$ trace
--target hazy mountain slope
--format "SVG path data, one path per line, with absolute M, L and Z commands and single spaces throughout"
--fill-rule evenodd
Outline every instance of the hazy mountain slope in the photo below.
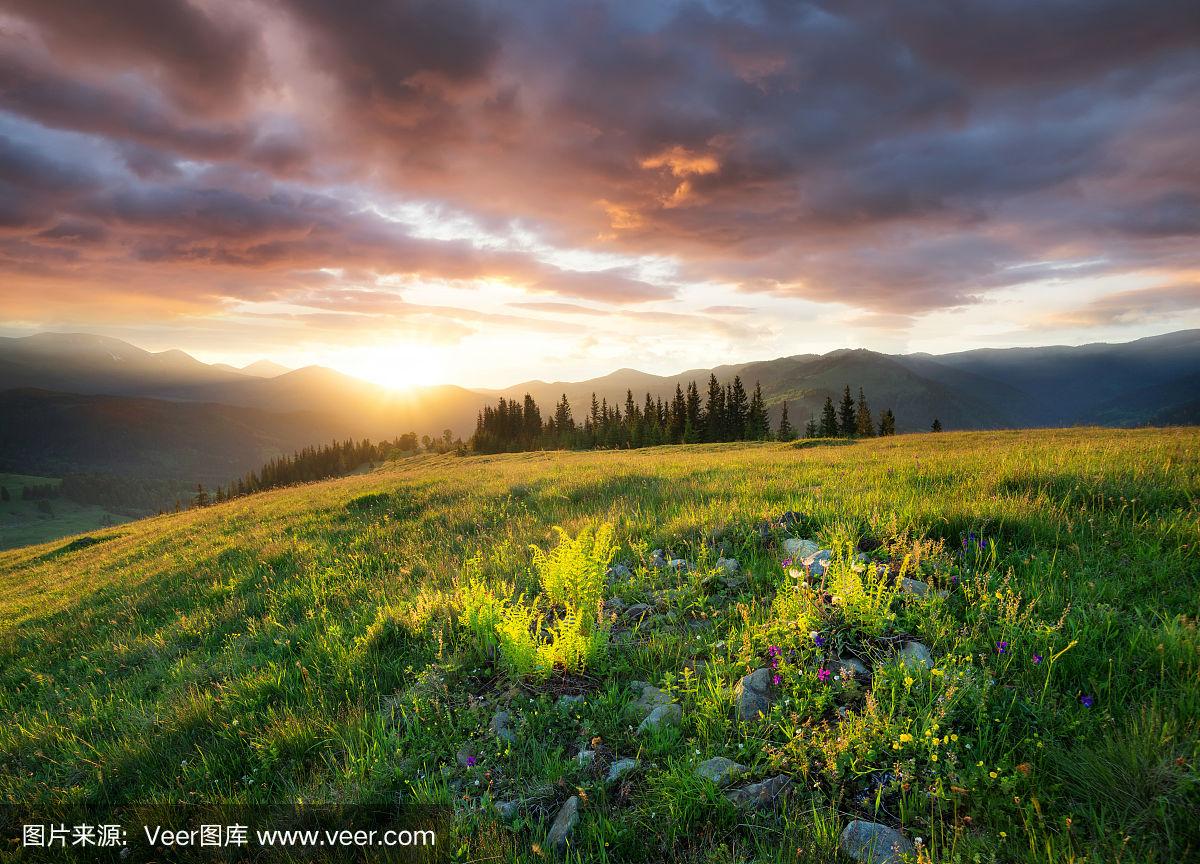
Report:
M 135 397 L 69 394 L 27 389 L 0 392 L 0 470 L 17 470 L 57 477 L 67 473 L 102 473 L 133 477 L 177 479 L 209 484 L 224 483 L 250 470 L 258 468 L 272 456 L 344 436 L 339 421 L 309 413 L 279 414 L 248 408 L 216 404 L 175 402 Z
M 203 363 L 181 351 L 149 352 L 117 339 L 87 334 L 44 333 L 22 338 L 0 338 L 0 390 L 28 387 L 79 393 L 123 395 L 145 395 L 152 392 L 246 379 L 242 372 L 220 369 Z

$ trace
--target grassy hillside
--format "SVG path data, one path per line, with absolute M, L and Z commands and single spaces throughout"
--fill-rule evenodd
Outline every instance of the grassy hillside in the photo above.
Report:
M 10 500 L 0 502 L 0 549 L 47 542 L 55 538 L 84 532 L 128 521 L 128 517 L 96 505 L 82 504 L 60 497 L 48 502 L 49 512 L 36 501 L 21 499 L 21 488 L 26 485 L 39 486 L 58 483 L 57 478 L 13 474 L 0 472 L 0 484 L 9 490 Z
M 398 820 L 431 806 L 441 855 L 463 861 L 549 859 L 548 824 L 572 796 L 581 809 L 567 853 L 585 861 L 839 862 L 838 835 L 854 817 L 900 828 L 936 861 L 1186 861 L 1200 854 L 1198 763 L 1200 756 L 1200 521 L 1200 429 L 1082 430 L 905 436 L 834 446 L 714 445 L 617 452 L 414 457 L 365 474 L 127 524 L 68 541 L 0 553 L 0 826 L 67 811 L 98 821 L 164 808 L 195 824 L 213 806 L 260 814 L 281 806 L 375 807 Z M 477 617 L 480 597 L 539 592 L 529 547 L 555 548 L 557 525 L 573 534 L 601 522 L 614 525 L 618 560 L 630 568 L 602 587 L 615 617 L 598 621 L 609 647 L 583 670 L 516 679 L 507 650 Z M 696 766 L 721 755 L 746 768 L 729 789 L 780 776 L 771 807 L 739 809 Z M 783 565 L 787 537 L 808 537 L 835 553 L 823 580 Z M 733 687 L 744 674 L 765 666 L 773 676 L 763 714 L 742 721 Z M 679 723 L 638 732 L 648 695 L 630 682 L 656 684 L 681 710 Z M 654 547 L 696 564 L 691 573 L 653 566 Z M 907 640 L 929 647 L 932 668 L 896 656 Z M 929 594 L 896 593 L 890 581 L 901 573 L 931 585 Z M 836 659 L 861 661 L 871 676 L 843 674 Z M 638 763 L 611 784 L 605 774 L 623 757 Z M 759 530 L 787 510 L 799 514 L 795 524 Z M 511 742 L 488 726 L 506 710 Z M 716 564 L 720 554 L 737 558 L 736 574 Z M 645 618 L 619 609 L 646 602 Z

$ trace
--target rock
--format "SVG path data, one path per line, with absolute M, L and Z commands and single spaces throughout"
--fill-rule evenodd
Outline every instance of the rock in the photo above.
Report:
M 640 696 L 645 688 L 651 686 L 646 682 L 637 680 L 629 682 L 629 688 Z
M 588 767 L 594 762 L 596 754 L 594 750 L 584 749 L 577 754 L 576 759 L 579 764 L 584 767 Z
M 652 606 L 644 603 L 639 603 L 628 607 L 623 614 L 624 619 L 635 622 L 639 622 L 651 616 L 654 610 Z
M 578 821 L 579 796 L 571 796 L 563 805 L 556 817 L 547 835 L 546 844 L 553 852 L 561 854 L 566 850 L 571 835 Z
M 561 695 L 557 701 L 557 705 L 562 708 L 568 709 L 580 706 L 584 703 L 585 697 L 581 694 L 579 695 Z
M 778 527 L 785 530 L 790 530 L 797 526 L 801 523 L 802 517 L 800 513 L 790 510 L 782 514 L 777 521 Z
M 685 559 L 679 558 L 669 559 L 666 565 L 669 569 L 682 572 L 689 572 L 693 569 L 693 565 Z
M 673 700 L 670 694 L 652 685 L 637 682 L 641 685 L 639 698 L 635 701 L 634 705 L 644 716 L 659 707 L 671 704 Z
M 760 542 L 764 543 L 764 544 L 769 542 L 772 536 L 772 526 L 769 521 L 763 520 L 758 526 L 757 531 Z
M 854 820 L 847 825 L 840 837 L 839 846 L 846 855 L 863 864 L 900 864 L 900 855 L 912 855 L 915 851 L 914 845 L 898 831 L 887 826 L 862 820 Z
M 771 701 L 769 696 L 770 672 L 767 668 L 760 668 L 740 679 L 734 688 L 734 695 L 739 718 L 744 721 L 751 721 L 757 719 L 760 713 L 764 714 L 769 710 Z
M 517 738 L 515 733 L 511 728 L 511 716 L 508 711 L 501 710 L 495 713 L 490 722 L 489 727 L 498 738 L 506 743 L 512 744 L 516 742 Z
M 791 778 L 785 775 L 778 775 L 772 778 L 736 789 L 726 793 L 727 799 L 740 808 L 749 809 L 767 809 L 773 807 L 785 794 L 791 783 Z
M 661 705 L 657 707 L 642 721 L 637 730 L 639 734 L 664 726 L 677 726 L 682 720 L 682 709 L 678 704 L 672 703 L 665 705 Z
M 607 569 L 606 576 L 609 582 L 614 582 L 629 579 L 632 575 L 631 570 L 626 566 L 622 564 L 614 564 Z
M 726 574 L 736 574 L 739 568 L 739 564 L 737 560 L 733 558 L 720 557 L 716 562 L 716 566 L 724 570 Z
M 740 777 L 747 769 L 742 765 L 724 757 L 714 757 L 703 762 L 699 765 L 696 772 L 698 776 L 713 783 L 719 787 L 727 785 Z
M 830 664 L 836 674 L 844 678 L 851 677 L 860 681 L 869 681 L 872 676 L 871 670 L 857 658 L 851 657 L 842 658 L 838 657 Z
M 609 598 L 604 601 L 603 610 L 605 616 L 609 616 L 613 615 L 620 616 L 624 614 L 627 610 L 626 605 L 620 598 Z
M 631 773 L 637 770 L 640 765 L 638 760 L 630 758 L 626 758 L 618 760 L 611 765 L 606 778 L 606 783 L 610 785 L 618 783 Z
M 801 559 L 813 554 L 817 553 L 820 549 L 819 545 L 813 541 L 800 538 L 788 538 L 783 541 L 783 547 L 788 556 L 795 560 Z
M 922 665 L 926 668 L 933 668 L 933 659 L 930 650 L 920 642 L 907 641 L 897 653 L 897 657 L 906 665 Z
M 802 565 L 814 576 L 823 576 L 828 568 L 829 563 L 832 559 L 832 551 L 827 549 L 821 549 L 805 557 L 801 561 Z
M 497 815 L 502 821 L 509 822 L 515 819 L 519 813 L 521 802 L 517 800 L 494 801 L 493 807 Z
M 477 760 L 477 755 L 473 744 L 469 742 L 462 746 L 456 755 L 456 762 L 462 767 L 473 767 Z
M 907 577 L 902 577 L 899 581 L 899 593 L 911 594 L 918 597 L 924 597 L 928 595 L 930 591 L 930 586 L 925 582 Z
M 654 568 L 662 568 L 667 566 L 667 560 L 662 549 L 656 549 L 651 552 L 650 562 L 650 566 Z

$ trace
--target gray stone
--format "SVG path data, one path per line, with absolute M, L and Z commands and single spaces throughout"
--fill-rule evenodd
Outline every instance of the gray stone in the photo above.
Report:
M 582 694 L 578 695 L 561 695 L 557 701 L 558 706 L 567 709 L 578 707 L 584 703 L 585 697 Z
M 840 837 L 839 846 L 844 853 L 862 864 L 900 864 L 901 855 L 912 855 L 915 851 L 914 845 L 898 831 L 887 826 L 862 820 L 854 820 L 847 825 Z
M 771 701 L 768 691 L 770 683 L 770 669 L 760 668 L 740 679 L 733 689 L 735 701 L 739 718 L 744 721 L 751 721 L 757 719 L 760 713 L 766 713 L 769 709 Z
M 736 574 L 739 568 L 739 564 L 737 560 L 733 558 L 728 558 L 722 557 L 717 560 L 716 565 L 717 567 L 722 569 L 728 574 Z
M 471 767 L 471 763 L 478 758 L 474 745 L 469 742 L 462 746 L 456 755 L 456 761 L 462 767 Z
M 666 566 L 670 569 L 683 572 L 689 572 L 693 569 L 693 565 L 687 560 L 679 558 L 669 559 Z
M 633 574 L 628 567 L 622 564 L 614 564 L 607 569 L 606 576 L 610 582 L 629 579 Z
M 579 796 L 571 796 L 563 805 L 556 817 L 550 829 L 546 839 L 546 844 L 553 852 L 561 854 L 566 851 L 571 834 L 578 822 Z
M 930 586 L 925 582 L 907 577 L 902 577 L 899 581 L 899 593 L 911 594 L 918 597 L 924 597 L 928 595 L 930 591 Z
M 509 822 L 515 819 L 520 810 L 521 802 L 516 800 L 495 801 L 493 806 L 497 815 L 502 821 Z
M 630 758 L 625 758 L 612 763 L 606 777 L 606 783 L 611 785 L 619 782 L 627 776 L 638 769 L 640 764 L 638 760 Z
M 641 686 L 638 698 L 634 704 L 641 714 L 645 716 L 658 707 L 671 704 L 673 700 L 669 693 L 651 685 L 638 682 Z
M 791 783 L 791 778 L 785 775 L 777 776 L 727 792 L 726 797 L 735 805 L 744 809 L 755 809 L 759 810 L 773 808 L 786 793 Z
M 637 732 L 641 734 L 663 726 L 677 726 L 682 720 L 682 709 L 677 703 L 657 706 L 639 725 Z
M 922 665 L 926 668 L 932 668 L 934 664 L 931 652 L 926 646 L 919 642 L 913 641 L 907 641 L 897 653 L 897 657 L 906 665 Z
M 820 550 L 819 544 L 811 540 L 800 538 L 788 538 L 783 541 L 783 547 L 788 556 L 795 560 L 802 559 L 816 553 Z
M 630 621 L 639 622 L 649 617 L 653 614 L 653 607 L 644 603 L 639 603 L 631 606 L 626 609 L 622 617 Z
M 824 548 L 814 553 L 803 558 L 801 562 L 806 569 L 814 576 L 823 576 L 828 568 L 829 564 L 832 559 L 832 551 Z
M 656 549 L 651 552 L 650 566 L 656 568 L 664 568 L 667 564 L 667 560 L 662 549 Z
M 794 511 L 789 510 L 780 516 L 777 521 L 777 525 L 784 530 L 788 530 L 799 524 L 802 518 L 800 514 Z
M 870 669 L 858 659 L 853 657 L 835 659 L 831 664 L 834 672 L 844 678 L 851 677 L 857 680 L 865 682 L 870 680 L 872 676 Z
M 501 710 L 495 713 L 490 722 L 489 727 L 498 738 L 506 743 L 512 744 L 516 742 L 517 738 L 516 734 L 511 728 L 511 716 L 508 711 Z
M 596 754 L 594 750 L 585 749 L 578 752 L 576 759 L 581 766 L 588 767 L 594 762 Z
M 727 785 L 740 777 L 747 769 L 742 765 L 724 757 L 714 757 L 703 762 L 698 766 L 697 771 L 698 776 L 713 783 L 719 787 Z
M 619 598 L 614 598 L 605 599 L 603 606 L 603 611 L 606 616 L 621 616 L 626 612 L 627 608 L 625 603 Z

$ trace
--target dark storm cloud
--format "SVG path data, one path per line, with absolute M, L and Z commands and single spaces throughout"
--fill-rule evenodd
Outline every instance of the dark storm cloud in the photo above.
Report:
M 43 127 L 83 132 L 122 160 L 126 180 L 71 178 L 34 163 L 30 182 L 8 179 L 0 219 L 29 268 L 43 246 L 51 269 L 72 237 L 107 252 L 94 277 L 119 264 L 304 272 L 326 267 L 451 279 L 504 277 L 534 290 L 613 303 L 671 298 L 675 291 L 625 271 L 563 272 L 521 254 L 485 252 L 465 242 L 423 241 L 338 196 L 345 183 L 360 199 L 421 198 L 495 228 L 516 219 L 552 243 L 612 251 L 676 256 L 683 279 L 731 281 L 746 290 L 840 302 L 894 317 L 974 302 L 989 292 L 1044 276 L 1063 260 L 1109 275 L 1164 261 L 1177 268 L 1196 267 L 1200 185 L 1194 158 L 1200 133 L 1200 17 L 1193 0 L 996 0 L 970 3 L 898 2 L 591 3 L 382 0 L 347 4 L 326 0 L 151 0 L 97 5 L 77 0 L 20 0 L 5 5 L 18 22 L 0 54 L 0 107 Z

